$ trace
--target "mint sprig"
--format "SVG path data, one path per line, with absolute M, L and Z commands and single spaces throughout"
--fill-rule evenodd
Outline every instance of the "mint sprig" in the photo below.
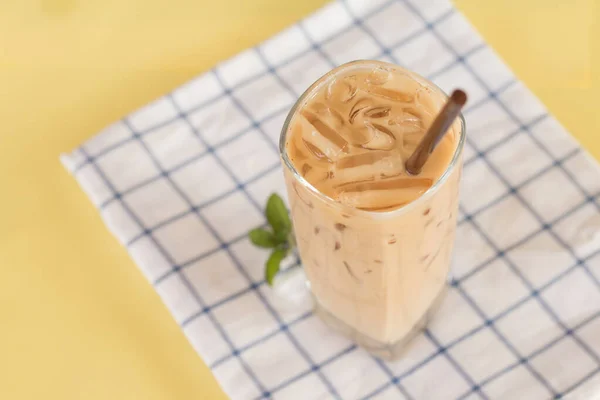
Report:
M 265 229 L 261 228 L 255 228 L 249 232 L 249 237 L 252 243 L 258 247 L 267 248 L 273 248 L 277 246 L 278 240 L 273 233 Z
M 271 285 L 275 277 L 279 271 L 281 262 L 287 255 L 288 249 L 275 249 L 271 254 L 268 259 L 265 266 L 265 279 L 268 284 Z
M 271 286 L 275 277 L 279 271 L 281 262 L 286 257 L 293 246 L 292 231 L 292 224 L 286 207 L 283 201 L 277 194 L 273 193 L 269 198 L 264 213 L 271 229 L 261 228 L 256 228 L 250 231 L 248 235 L 252 243 L 258 247 L 264 248 L 273 249 L 265 265 L 265 280 Z
M 268 221 L 272 228 L 275 234 L 282 233 L 289 233 L 291 226 L 291 222 L 288 213 L 287 209 L 283 201 L 278 195 L 274 193 L 269 198 L 267 202 L 265 213 Z

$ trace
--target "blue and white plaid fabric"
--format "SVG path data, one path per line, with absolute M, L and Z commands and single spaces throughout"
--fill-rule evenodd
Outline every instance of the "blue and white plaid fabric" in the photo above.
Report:
M 61 159 L 100 211 L 106 223 L 152 283 L 201 357 L 209 366 L 227 394 L 234 399 L 499 399 L 600 398 L 600 169 L 490 49 L 447 0 L 341 0 L 331 4 L 259 46 L 246 51 L 111 126 Z M 253 247 L 246 238 L 246 231 L 265 222 L 260 211 L 271 191 L 285 195 L 277 144 L 283 120 L 296 98 L 317 78 L 338 64 L 357 59 L 382 59 L 424 74 L 446 90 L 462 86 L 471 98 L 465 113 L 468 129 L 459 221 L 451 287 L 440 312 L 399 362 L 386 363 L 373 358 L 350 342 L 329 331 L 311 311 L 311 304 L 298 273 L 289 273 L 274 290 L 265 285 L 262 274 L 266 253 Z

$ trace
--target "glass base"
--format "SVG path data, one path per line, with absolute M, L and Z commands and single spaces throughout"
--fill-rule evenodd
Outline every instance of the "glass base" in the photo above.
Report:
M 439 308 L 447 292 L 447 285 L 445 285 L 428 310 L 406 335 L 396 342 L 390 343 L 384 343 L 371 338 L 364 334 L 359 332 L 335 316 L 321 305 L 314 295 L 315 305 L 315 312 L 329 327 L 347 337 L 376 357 L 388 361 L 399 359 L 407 348 L 410 341 L 416 336 L 423 331 L 427 324 L 435 313 Z

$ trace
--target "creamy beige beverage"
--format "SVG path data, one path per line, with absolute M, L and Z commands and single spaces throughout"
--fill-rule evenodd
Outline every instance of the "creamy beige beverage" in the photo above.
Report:
M 295 234 L 300 255 L 319 310 L 324 319 L 379 356 L 391 358 L 397 355 L 403 343 L 426 322 L 428 314 L 445 289 L 455 232 L 463 121 L 456 121 L 431 155 L 419 175 L 411 176 L 406 172 L 404 164 L 446 101 L 446 96 L 436 87 L 421 77 L 393 65 L 372 61 L 360 61 L 341 66 L 319 80 L 302 96 L 286 121 L 280 144 Z

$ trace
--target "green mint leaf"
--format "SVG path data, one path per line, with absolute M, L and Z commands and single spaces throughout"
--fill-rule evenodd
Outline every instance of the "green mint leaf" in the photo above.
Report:
M 286 257 L 287 253 L 287 249 L 275 249 L 271 254 L 269 258 L 266 263 L 265 274 L 265 279 L 269 286 L 272 286 L 274 278 L 280 269 L 280 264 L 282 260 Z
M 284 231 L 276 231 L 274 235 L 274 239 L 276 243 L 278 246 L 281 245 L 288 244 L 289 239 L 288 234 L 288 232 Z
M 251 230 L 248 235 L 252 243 L 259 247 L 266 248 L 272 248 L 276 247 L 279 243 L 271 232 L 261 228 L 256 228 Z
M 268 221 L 271 226 L 276 234 L 283 232 L 279 235 L 285 234 L 286 238 L 291 228 L 291 222 L 288 213 L 287 209 L 282 199 L 278 195 L 274 193 L 268 199 L 265 213 Z

